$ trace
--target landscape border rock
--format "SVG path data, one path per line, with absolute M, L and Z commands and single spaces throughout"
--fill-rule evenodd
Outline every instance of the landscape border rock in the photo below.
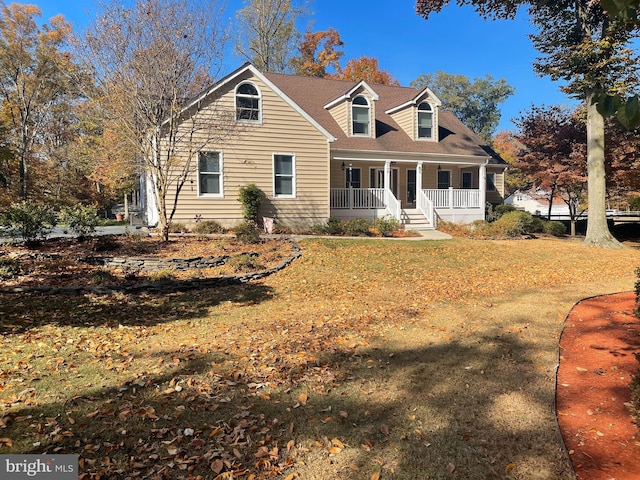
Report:
M 84 285 L 59 287 L 45 286 L 16 287 L 5 289 L 0 289 L 0 293 L 21 294 L 68 295 L 93 294 L 107 295 L 117 293 L 169 293 L 199 289 L 241 284 L 260 279 L 281 271 L 302 255 L 302 251 L 295 240 L 288 240 L 292 245 L 292 254 L 274 267 L 260 271 L 239 275 L 230 275 L 208 278 L 197 278 L 182 280 L 165 279 L 131 285 L 115 286 Z M 167 259 L 132 257 L 90 257 L 80 260 L 97 265 L 101 265 L 110 268 L 125 268 L 155 270 L 162 269 L 183 270 L 209 268 L 223 264 L 231 257 L 198 257 L 187 259 L 175 258 Z

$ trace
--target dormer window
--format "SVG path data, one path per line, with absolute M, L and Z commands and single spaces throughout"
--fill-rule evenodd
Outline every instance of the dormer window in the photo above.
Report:
M 260 111 L 260 96 L 256 87 L 249 83 L 243 83 L 237 88 L 236 95 L 236 119 L 240 121 L 258 122 L 261 120 Z
M 418 139 L 433 139 L 433 110 L 430 104 L 426 102 L 423 102 L 418 105 L 417 112 L 417 135 Z
M 352 102 L 352 131 L 353 135 L 370 136 L 370 108 L 369 103 L 365 97 L 361 96 L 356 96 Z

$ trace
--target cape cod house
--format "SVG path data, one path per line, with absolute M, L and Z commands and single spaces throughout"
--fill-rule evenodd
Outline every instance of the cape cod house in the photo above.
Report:
M 265 195 L 261 208 L 261 216 L 275 218 L 279 224 L 293 228 L 302 228 L 325 222 L 331 217 L 346 219 L 394 216 L 412 230 L 436 228 L 438 219 L 457 222 L 469 222 L 484 218 L 485 202 L 501 203 L 503 199 L 505 162 L 482 145 L 482 141 L 451 113 L 440 109 L 441 101 L 427 88 L 421 89 L 347 81 L 259 72 L 252 64 L 245 64 L 188 104 L 183 111 L 194 117 L 211 118 L 205 114 L 207 109 L 224 108 L 233 113 L 238 129 L 220 144 L 200 143 L 191 176 L 180 192 L 173 222 L 193 223 L 195 217 L 215 220 L 226 226 L 237 225 L 242 219 L 241 205 L 237 199 L 239 187 L 255 183 Z M 146 221 L 152 225 L 157 219 L 153 196 L 146 192 Z

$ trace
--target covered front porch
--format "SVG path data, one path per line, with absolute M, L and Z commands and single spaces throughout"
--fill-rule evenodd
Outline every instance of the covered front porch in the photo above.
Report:
M 380 161 L 342 157 L 334 157 L 331 165 L 330 216 L 341 219 L 394 217 L 409 229 L 417 230 L 436 229 L 438 220 L 463 223 L 484 219 L 487 193 L 487 159 L 455 162 L 443 159 L 428 161 L 394 160 L 388 159 Z

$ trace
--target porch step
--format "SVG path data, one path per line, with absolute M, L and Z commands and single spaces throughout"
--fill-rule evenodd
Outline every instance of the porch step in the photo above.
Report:
M 414 230 L 418 231 L 423 230 L 433 230 L 436 228 L 431 224 L 430 224 L 424 216 L 419 210 L 415 209 L 403 209 L 401 215 L 401 219 L 402 223 L 407 230 Z

